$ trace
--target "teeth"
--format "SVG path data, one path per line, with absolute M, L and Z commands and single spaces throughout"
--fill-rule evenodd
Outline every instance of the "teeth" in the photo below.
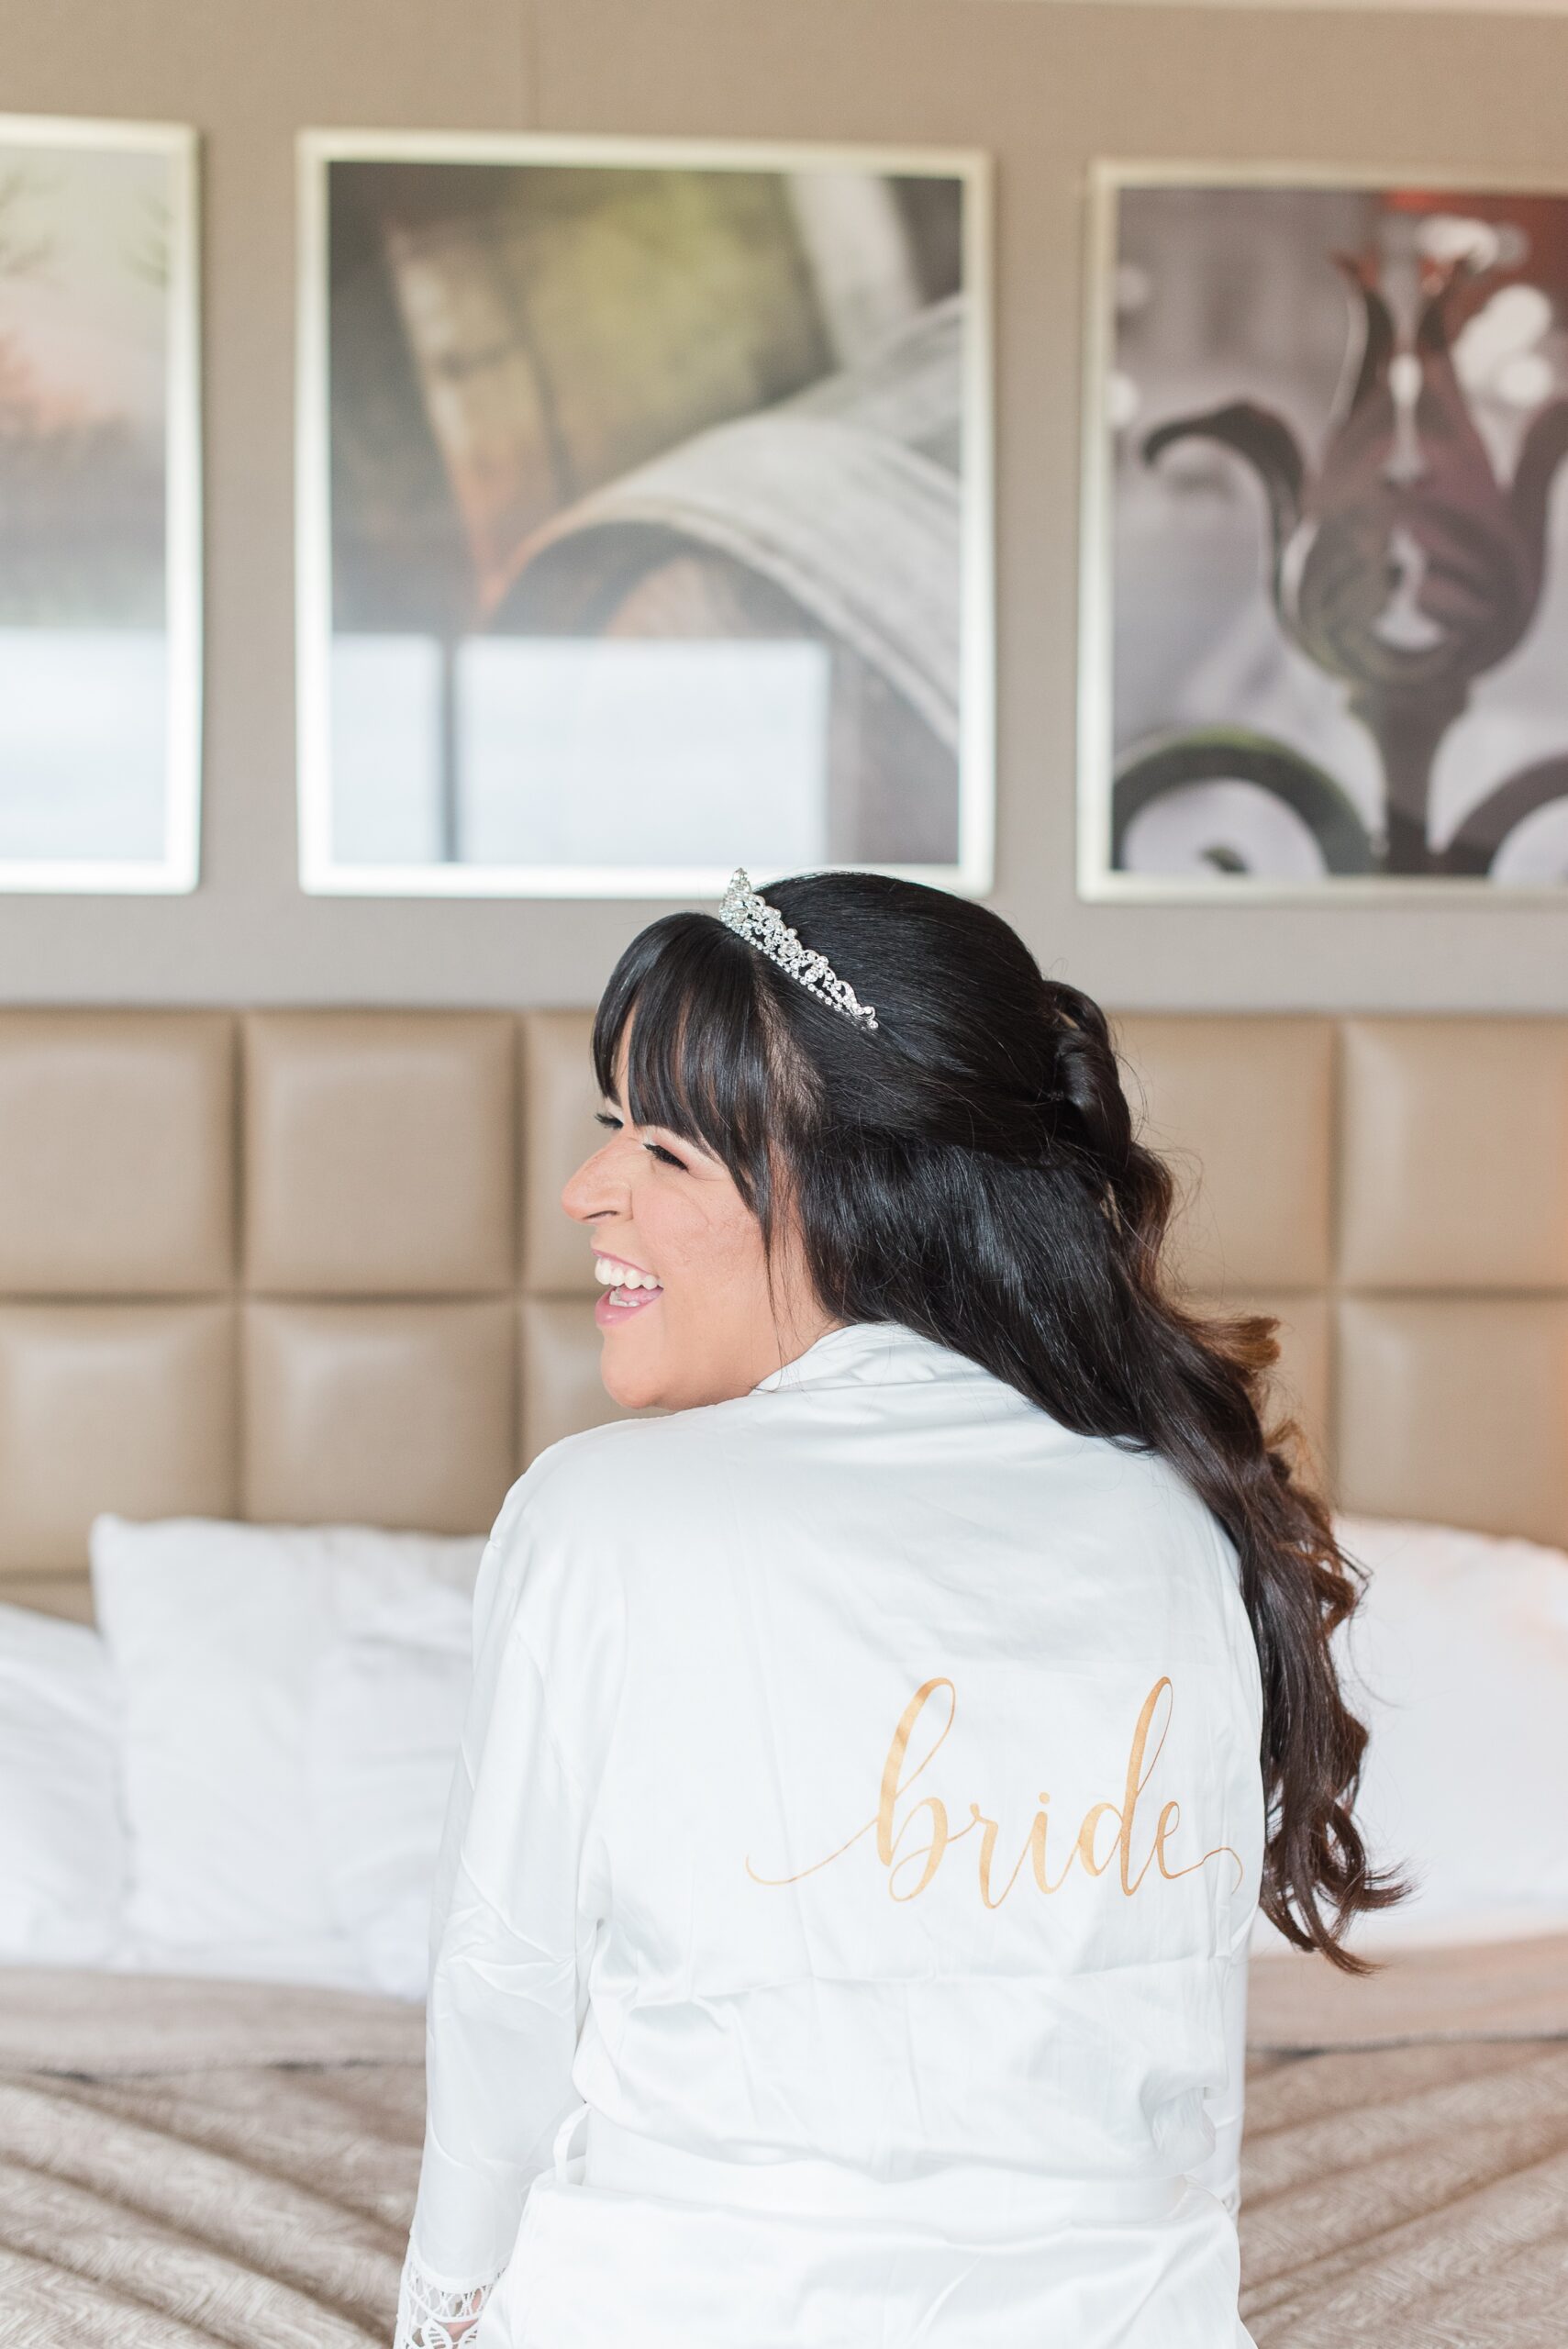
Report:
M 597 1256 L 595 1260 L 595 1275 L 599 1284 L 607 1287 L 629 1290 L 656 1290 L 662 1286 L 654 1276 L 609 1259 Z

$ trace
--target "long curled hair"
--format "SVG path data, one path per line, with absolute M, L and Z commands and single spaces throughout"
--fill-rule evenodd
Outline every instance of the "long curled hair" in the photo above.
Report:
M 884 876 L 838 872 L 771 885 L 768 900 L 877 1014 L 874 1032 L 820 1000 L 709 914 L 675 914 L 646 927 L 620 958 L 598 1009 L 592 1047 L 600 1087 L 613 1095 L 623 1045 L 626 1113 L 703 1144 L 724 1163 L 761 1224 L 771 1260 L 786 1223 L 796 1231 L 816 1297 L 837 1321 L 901 1324 L 977 1363 L 1073 1431 L 1165 1457 L 1209 1508 L 1233 1542 L 1262 1671 L 1266 1834 L 1260 1906 L 1284 1938 L 1353 1973 L 1368 1969 L 1342 1943 L 1354 1915 L 1400 1899 L 1406 1887 L 1373 1868 L 1352 1814 L 1367 1732 L 1343 1703 L 1329 1642 L 1360 1599 L 1359 1570 L 1338 1550 L 1327 1506 L 1297 1472 L 1296 1422 L 1263 1423 L 1267 1374 L 1278 1356 L 1275 1320 L 1261 1314 L 1199 1315 L 1178 1299 L 1162 1264 L 1175 1189 L 1166 1163 L 1137 1140 L 1106 1018 L 1088 996 L 1042 974 L 1018 935 L 992 911 L 939 890 Z

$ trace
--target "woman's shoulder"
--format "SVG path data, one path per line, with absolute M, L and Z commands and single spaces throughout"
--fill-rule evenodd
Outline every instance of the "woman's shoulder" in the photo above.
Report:
M 631 1414 L 559 1440 L 539 1453 L 507 1497 L 536 1516 L 564 1510 L 574 1517 L 585 1499 L 602 1504 L 629 1488 L 627 1480 L 636 1479 L 640 1489 L 687 1475 L 694 1461 L 721 1439 L 724 1426 L 751 1398 L 742 1397 L 737 1403 L 698 1407 L 674 1411 Z
M 663 1602 L 734 1553 L 737 1513 L 779 1467 L 770 1446 L 760 1455 L 757 1440 L 769 1422 L 768 1398 L 752 1392 L 723 1402 L 621 1419 L 562 1439 L 539 1453 L 508 1494 L 493 1534 L 484 1580 L 506 1590 L 528 1586 L 528 1607 L 576 1617 L 597 1609 L 637 1611 L 637 1594 L 655 1585 Z M 795 1446 L 791 1465 L 805 1473 Z
M 594 1561 L 614 1558 L 627 1528 L 669 1520 L 673 1506 L 684 1518 L 706 1486 L 715 1429 L 709 1424 L 737 1407 L 725 1405 L 663 1414 L 627 1417 L 559 1440 L 539 1453 L 507 1493 L 491 1534 L 485 1564 L 512 1580 L 525 1572 L 549 1579 L 552 1570 L 590 1575 Z

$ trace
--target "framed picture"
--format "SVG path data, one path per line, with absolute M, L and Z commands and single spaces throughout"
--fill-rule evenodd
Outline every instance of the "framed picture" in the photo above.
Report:
M 308 133 L 302 140 L 298 641 L 302 885 L 313 892 L 634 897 L 718 895 L 738 862 L 760 877 L 804 866 L 867 865 L 979 893 L 990 885 L 993 788 L 987 173 L 976 155 L 521 137 Z
M 0 116 L 0 890 L 184 892 L 196 884 L 200 763 L 200 573 L 195 139 L 184 128 Z
M 1079 890 L 1087 897 L 1319 898 L 1491 889 L 1557 893 L 1568 880 L 1568 191 L 1292 169 L 1240 171 L 1106 164 L 1095 173 L 1091 201 L 1080 707 Z

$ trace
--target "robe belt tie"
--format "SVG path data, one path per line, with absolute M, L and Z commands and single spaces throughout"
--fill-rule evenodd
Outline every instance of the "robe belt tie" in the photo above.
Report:
M 556 2173 L 563 2182 L 705 2205 L 764 2210 L 780 2216 L 927 2226 L 972 2240 L 1015 2239 L 1070 2223 L 1155 2221 L 1171 2217 L 1193 2187 L 1187 2177 L 1090 2180 L 1044 2176 L 993 2164 L 956 2161 L 910 2178 L 883 2181 L 850 2165 L 815 2157 L 750 2163 L 713 2158 L 630 2132 L 584 2105 L 564 2122 L 556 2143 Z M 568 2149 L 581 2123 L 584 2152 L 573 2156 Z

